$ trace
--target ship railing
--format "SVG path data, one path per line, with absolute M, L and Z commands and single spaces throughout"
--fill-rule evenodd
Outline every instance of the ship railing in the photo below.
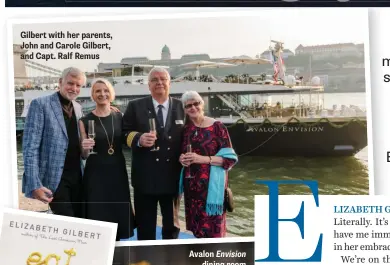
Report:
M 239 96 L 237 95 L 230 95 L 230 97 L 235 103 L 239 105 Z
M 236 106 L 246 117 L 250 118 L 254 117 L 252 113 L 247 111 L 245 107 L 250 105 L 251 101 L 250 99 L 250 95 L 226 95 L 235 100 Z
M 233 105 L 233 109 L 238 110 L 242 109 L 241 103 L 240 105 L 238 101 L 237 102 L 233 95 L 223 94 L 222 97 L 223 97 Z M 240 111 L 240 115 L 241 113 L 243 116 L 248 118 L 252 116 L 247 112 L 245 111 Z M 231 105 L 230 107 L 232 107 Z
M 287 118 L 291 117 L 302 118 L 366 118 L 366 113 L 362 110 L 357 111 L 351 108 L 347 109 L 343 111 L 339 110 L 334 111 L 331 109 L 322 109 L 318 110 L 315 108 L 311 108 L 307 105 L 301 105 L 303 106 L 295 105 L 297 106 L 292 105 L 288 107 L 276 106 L 266 106 L 256 107 L 244 106 L 241 113 L 246 112 L 250 113 L 252 117 L 248 117 L 245 119 L 257 119 L 261 120 L 267 118 Z M 240 117 L 244 119 L 246 118 Z
M 242 110 L 242 106 L 239 103 L 235 102 L 231 95 L 224 94 L 222 95 L 218 94 L 217 96 L 229 107 L 235 112 L 241 116 L 241 118 L 251 118 L 252 116 L 250 113 L 244 110 Z
M 235 103 L 234 105 L 234 103 L 228 96 L 224 95 L 217 94 L 217 97 L 224 103 L 238 114 L 242 119 L 247 118 L 247 116 L 245 114 L 238 111 L 237 110 L 239 109 Z
M 238 95 L 230 94 L 225 94 L 226 96 L 227 97 L 234 102 L 235 106 L 241 106 L 240 101 L 240 99 Z
M 338 105 L 334 105 L 332 110 L 325 110 L 328 112 L 325 112 L 329 115 L 336 117 L 365 117 L 366 115 L 366 111 L 357 106 L 351 105 L 349 107 L 345 105 L 341 105 L 340 109 L 336 106 Z

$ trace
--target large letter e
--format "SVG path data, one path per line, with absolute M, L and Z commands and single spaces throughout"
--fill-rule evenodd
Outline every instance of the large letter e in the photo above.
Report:
M 279 219 L 278 212 L 278 197 L 279 195 L 278 190 L 279 184 L 290 184 L 307 185 L 311 190 L 315 200 L 317 208 L 319 206 L 318 195 L 318 183 L 315 181 L 257 181 L 256 183 L 260 184 L 264 184 L 268 186 L 269 190 L 269 254 L 267 258 L 263 259 L 256 260 L 256 262 L 321 262 L 322 246 L 322 240 L 323 234 L 321 233 L 318 241 L 316 249 L 311 257 L 304 259 L 282 259 L 279 255 L 278 242 L 279 234 L 278 223 L 283 221 L 285 222 L 287 221 L 296 223 L 299 227 L 302 239 L 304 239 L 304 202 L 302 202 L 299 213 L 295 218 L 291 219 Z

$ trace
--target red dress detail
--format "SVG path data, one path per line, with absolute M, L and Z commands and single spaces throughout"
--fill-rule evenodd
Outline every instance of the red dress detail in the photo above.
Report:
M 184 198 L 185 206 L 186 226 L 187 230 L 192 231 L 195 237 L 200 238 L 216 238 L 225 237 L 226 233 L 226 211 L 222 215 L 212 216 L 208 216 L 205 211 L 210 173 L 210 164 L 193 164 L 188 168 L 186 168 L 184 176 Z M 192 151 L 203 156 L 215 156 L 221 148 L 230 148 L 232 147 L 227 129 L 221 122 L 217 121 L 212 125 L 205 128 L 200 128 L 191 123 L 185 126 L 184 131 L 184 136 L 182 152 L 186 153 L 186 147 L 189 142 L 192 146 Z M 225 169 L 232 167 L 235 161 L 230 159 L 224 159 L 222 167 Z M 228 180 L 226 175 L 225 185 L 227 186 Z M 187 178 L 190 172 L 193 178 Z

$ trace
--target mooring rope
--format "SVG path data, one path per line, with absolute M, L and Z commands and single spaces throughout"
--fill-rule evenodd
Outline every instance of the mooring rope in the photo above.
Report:
M 244 156 L 249 154 L 253 152 L 264 145 L 265 144 L 275 136 L 280 130 L 279 128 L 277 131 L 272 134 L 269 138 L 264 141 L 259 145 L 252 149 L 242 154 L 239 154 L 238 157 Z M 281 124 L 281 128 L 289 123 L 287 122 L 282 125 Z

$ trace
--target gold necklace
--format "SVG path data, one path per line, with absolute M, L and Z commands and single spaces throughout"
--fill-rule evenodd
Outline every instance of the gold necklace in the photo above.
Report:
M 107 139 L 109 147 L 108 152 L 109 155 L 113 155 L 114 153 L 113 142 L 114 144 L 114 131 L 115 133 L 114 124 L 114 117 L 110 112 L 110 114 L 112 118 L 112 128 L 113 130 L 111 144 L 109 140 L 108 134 L 99 116 L 98 117 L 99 120 L 105 132 Z

